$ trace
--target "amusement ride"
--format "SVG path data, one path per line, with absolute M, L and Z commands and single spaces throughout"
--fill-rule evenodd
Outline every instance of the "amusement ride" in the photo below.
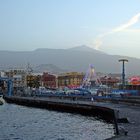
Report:
M 81 86 L 83 88 L 87 88 L 100 87 L 102 84 L 100 80 L 101 79 L 97 77 L 99 76 L 97 76 L 93 65 L 91 64 L 90 64 L 88 69 L 83 80 L 83 82 Z

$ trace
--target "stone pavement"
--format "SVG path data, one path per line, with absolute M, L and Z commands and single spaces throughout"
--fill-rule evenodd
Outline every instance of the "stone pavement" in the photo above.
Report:
M 127 117 L 129 122 L 130 123 L 122 123 L 118 124 L 118 125 L 120 129 L 120 135 L 110 139 L 115 140 L 140 140 L 140 107 L 136 106 L 132 106 L 119 104 L 112 104 L 112 106 L 111 104 L 112 108 L 119 110 L 120 118 L 123 117 Z M 126 136 L 124 133 L 124 131 L 127 131 L 128 132 Z

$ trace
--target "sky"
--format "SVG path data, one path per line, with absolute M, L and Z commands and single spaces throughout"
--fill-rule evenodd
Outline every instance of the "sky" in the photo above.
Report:
M 0 0 L 0 50 L 26 51 L 30 51 L 34 50 L 38 48 L 44 48 L 65 49 L 73 47 L 82 45 L 86 45 L 90 47 L 98 50 L 103 51 L 109 54 L 114 54 L 135 57 L 140 58 L 140 0 L 75 0 Z

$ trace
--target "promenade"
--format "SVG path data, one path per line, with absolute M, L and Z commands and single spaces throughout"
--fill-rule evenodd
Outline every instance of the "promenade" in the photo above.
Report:
M 120 135 L 116 136 L 113 138 L 111 139 L 114 140 L 140 140 L 140 107 L 138 106 L 134 106 L 122 104 L 111 104 L 111 107 L 115 109 L 118 109 L 119 111 L 120 118 L 121 117 L 127 117 L 127 118 L 129 122 L 130 123 L 120 123 L 118 124 L 120 131 Z M 127 131 L 128 132 L 127 135 L 124 135 L 124 131 Z

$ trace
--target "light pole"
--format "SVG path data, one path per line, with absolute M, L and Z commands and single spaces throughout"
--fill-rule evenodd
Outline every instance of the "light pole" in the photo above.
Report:
M 122 89 L 124 89 L 125 85 L 125 62 L 129 62 L 128 61 L 127 59 L 120 59 L 119 62 L 122 62 Z

